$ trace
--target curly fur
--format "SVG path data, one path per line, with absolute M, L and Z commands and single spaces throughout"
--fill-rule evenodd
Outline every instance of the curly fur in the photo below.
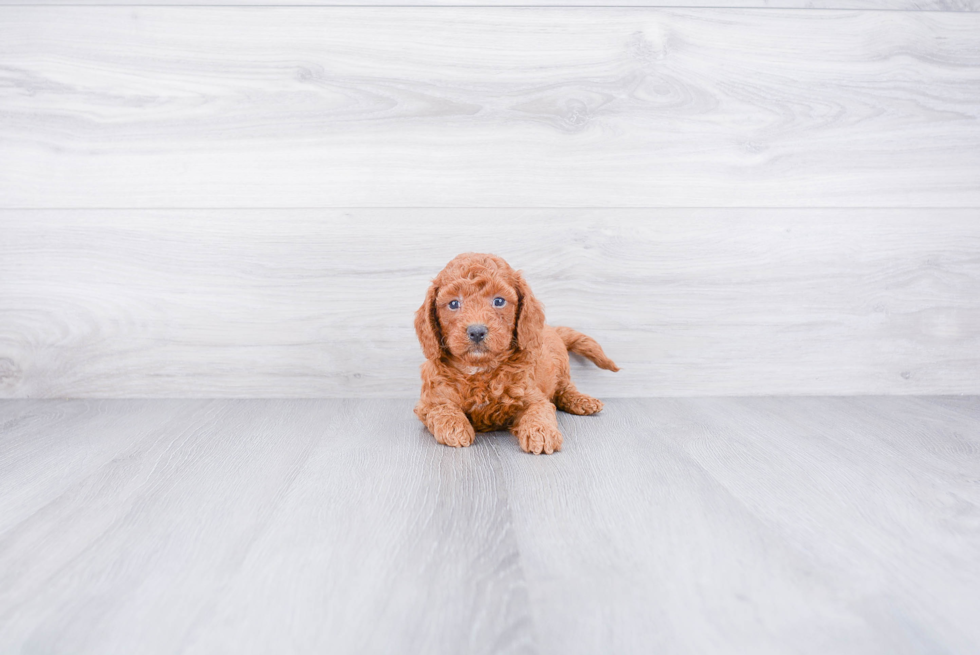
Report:
M 521 274 L 496 255 L 469 253 L 458 255 L 435 277 L 415 318 L 416 333 L 427 361 L 422 365 L 422 392 L 415 413 L 441 444 L 458 447 L 471 445 L 477 432 L 508 429 L 517 437 L 522 450 L 533 453 L 551 453 L 561 449 L 562 437 L 557 425 L 556 408 L 573 414 L 588 415 L 602 410 L 602 402 L 578 391 L 571 381 L 568 352 L 578 352 L 606 370 L 619 371 L 595 340 L 570 328 L 546 326 L 542 305 L 535 297 Z M 483 343 L 473 344 L 467 334 L 467 327 L 478 323 L 489 328 Z M 494 307 L 493 299 L 499 297 L 505 300 L 504 307 Z M 448 305 L 457 299 L 461 306 L 454 311 Z

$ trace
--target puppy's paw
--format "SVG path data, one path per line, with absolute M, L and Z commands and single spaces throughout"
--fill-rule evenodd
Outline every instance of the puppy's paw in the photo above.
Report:
M 475 438 L 475 430 L 468 420 L 462 419 L 453 419 L 451 420 L 445 420 L 435 427 L 433 434 L 438 442 L 445 445 L 453 447 L 466 447 L 471 445 Z
M 546 424 L 532 423 L 528 425 L 521 425 L 513 431 L 518 439 L 521 448 L 526 452 L 534 454 L 550 454 L 561 450 L 563 438 L 561 433 L 557 428 Z
M 602 401 L 582 393 L 575 392 L 563 395 L 559 400 L 558 407 L 562 410 L 569 413 L 579 415 L 591 415 L 597 413 L 603 409 L 604 405 Z

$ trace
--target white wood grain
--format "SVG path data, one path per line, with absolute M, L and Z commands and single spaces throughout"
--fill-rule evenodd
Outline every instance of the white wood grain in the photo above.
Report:
M 527 600 L 507 516 L 506 492 L 500 492 L 491 450 L 452 451 L 431 447 L 407 402 L 250 401 L 230 402 L 37 403 L 12 407 L 19 418 L 0 435 L 0 464 L 4 483 L 22 493 L 0 496 L 0 648 L 3 652 L 142 653 L 289 652 L 384 653 L 397 644 L 431 653 L 528 653 L 531 639 Z M 1 422 L 9 405 L 0 405 Z
M 10 7 L 0 10 L 0 207 L 617 206 L 980 206 L 980 16 L 970 13 L 628 8 Z
M 524 458 L 497 440 L 541 643 L 550 644 L 548 652 L 973 653 L 980 639 L 975 617 L 980 608 L 980 543 L 978 539 L 980 452 L 978 424 L 907 398 L 814 399 L 761 398 L 614 401 L 596 421 L 563 416 L 562 428 L 573 433 L 560 459 Z
M 451 6 L 505 7 L 518 6 L 598 6 L 597 0 L 35 0 L 29 3 L 22 0 L 0 0 L 0 6 L 35 6 L 39 5 L 78 6 L 90 5 L 105 6 L 139 6 L 143 5 L 166 6 L 343 6 L 361 7 L 380 6 L 412 7 Z M 645 7 L 729 8 L 839 9 L 851 9 L 885 11 L 940 11 L 961 12 L 980 11 L 980 1 L 976 0 L 709 0 L 616 0 L 614 5 L 607 4 L 602 6 Z
M 282 397 L 415 396 L 421 355 L 411 322 L 431 278 L 459 251 L 497 252 L 525 272 L 553 325 L 571 325 L 597 338 L 623 370 L 616 375 L 576 361 L 574 375 L 583 389 L 598 396 L 922 393 L 980 393 L 980 210 L 806 210 L 718 209 L 630 210 L 353 209 L 347 210 L 0 210 L 0 394 L 6 397 Z
M 84 401 L 2 401 L 0 410 L 0 651 L 95 653 L 392 653 L 532 653 L 563 655 L 606 653 L 974 653 L 980 640 L 980 509 L 980 398 L 724 398 L 615 400 L 597 417 L 559 416 L 566 439 L 562 453 L 546 457 L 526 456 L 508 434 L 481 435 L 471 449 L 439 447 L 413 416 L 410 400 Z

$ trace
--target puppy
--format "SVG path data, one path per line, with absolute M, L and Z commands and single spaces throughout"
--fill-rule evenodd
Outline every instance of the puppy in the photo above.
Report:
M 415 316 L 415 329 L 427 361 L 422 366 L 422 391 L 415 412 L 439 443 L 455 447 L 470 446 L 477 432 L 508 429 L 517 437 L 521 448 L 528 453 L 552 453 L 561 449 L 562 437 L 557 425 L 556 408 L 578 415 L 590 415 L 600 411 L 604 403 L 578 391 L 570 380 L 569 351 L 581 354 L 605 370 L 619 371 L 594 339 L 566 327 L 545 326 L 543 309 L 519 271 L 513 270 L 502 258 L 488 254 L 467 253 L 457 256 L 436 276 Z

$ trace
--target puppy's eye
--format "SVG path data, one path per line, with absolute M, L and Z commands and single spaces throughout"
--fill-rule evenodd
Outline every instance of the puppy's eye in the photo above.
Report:
M 506 305 L 506 301 L 504 298 L 500 297 L 495 297 L 493 300 L 493 306 L 498 308 L 502 307 Z
M 448 304 L 449 309 L 454 310 L 458 310 L 460 306 L 460 304 L 459 300 L 451 300 Z

